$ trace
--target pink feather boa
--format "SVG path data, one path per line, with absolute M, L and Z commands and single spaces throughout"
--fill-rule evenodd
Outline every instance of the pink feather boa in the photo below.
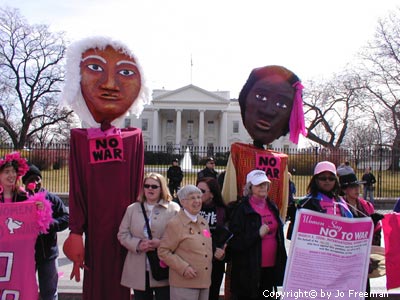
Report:
M 46 192 L 40 192 L 28 197 L 28 201 L 38 202 L 42 202 L 43 204 L 43 209 L 37 209 L 38 225 L 41 233 L 47 233 L 51 223 L 53 222 L 52 213 L 52 205 L 50 201 L 46 199 Z

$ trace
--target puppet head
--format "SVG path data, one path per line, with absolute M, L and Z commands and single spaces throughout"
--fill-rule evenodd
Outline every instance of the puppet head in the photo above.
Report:
M 300 133 L 306 136 L 306 132 L 304 122 L 304 115 L 302 105 L 302 86 L 298 77 L 291 71 L 281 66 L 276 66 L 272 65 L 259 68 L 253 69 L 247 81 L 243 87 L 239 95 L 239 101 L 243 123 L 248 132 L 255 142 L 263 144 L 269 144 L 281 136 L 285 135 L 290 131 L 290 140 L 297 144 Z
M 66 78 L 63 94 L 63 101 L 66 106 L 70 106 L 87 127 L 98 127 L 102 124 L 110 123 L 117 127 L 121 126 L 124 118 L 129 111 L 139 117 L 144 105 L 150 103 L 148 88 L 146 87 L 143 72 L 135 55 L 129 50 L 127 46 L 118 41 L 103 37 L 91 37 L 70 45 L 67 52 Z

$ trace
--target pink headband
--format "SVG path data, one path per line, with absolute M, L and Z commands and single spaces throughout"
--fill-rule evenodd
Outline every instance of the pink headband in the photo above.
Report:
M 293 143 L 298 144 L 299 136 L 301 133 L 303 136 L 307 136 L 307 132 L 305 128 L 304 114 L 303 109 L 302 91 L 304 87 L 299 80 L 292 85 L 296 89 L 291 113 L 289 123 L 290 135 L 290 139 Z
M 26 173 L 29 169 L 29 167 L 26 162 L 26 159 L 22 158 L 21 157 L 19 152 L 11 152 L 13 153 L 6 154 L 4 159 L 0 159 L 0 168 L 1 168 L 8 163 L 11 163 L 16 162 L 17 172 L 18 177 L 21 177 L 26 174 Z

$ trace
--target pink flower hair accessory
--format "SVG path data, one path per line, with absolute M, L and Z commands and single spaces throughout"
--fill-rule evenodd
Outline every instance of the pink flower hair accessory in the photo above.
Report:
M 4 158 L 5 159 L 0 159 L 0 168 L 1 168 L 5 165 L 9 164 L 17 169 L 17 175 L 19 178 L 26 174 L 26 173 L 29 169 L 29 167 L 25 158 L 22 158 L 19 152 L 11 152 L 13 153 L 6 154 Z
M 26 187 L 26 189 L 27 189 L 34 192 L 36 188 L 36 183 L 34 182 L 29 183 Z

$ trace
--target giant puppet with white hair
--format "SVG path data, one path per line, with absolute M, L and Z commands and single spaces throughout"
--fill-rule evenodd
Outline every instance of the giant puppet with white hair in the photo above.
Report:
M 130 290 L 120 285 L 120 281 L 125 254 L 125 250 L 117 240 L 118 228 L 127 206 L 136 201 L 140 191 L 144 170 L 144 144 L 141 130 L 137 128 L 119 128 L 128 113 L 140 115 L 144 105 L 149 103 L 148 90 L 144 82 L 143 72 L 135 55 L 121 42 L 105 37 L 92 37 L 71 44 L 67 52 L 66 80 L 63 95 L 64 105 L 72 108 L 79 117 L 84 128 L 71 130 L 70 154 L 70 187 L 69 198 L 70 220 L 70 234 L 64 244 L 64 253 L 74 264 L 71 277 L 80 282 L 80 269 L 84 267 L 83 292 L 83 300 L 130 299 Z

